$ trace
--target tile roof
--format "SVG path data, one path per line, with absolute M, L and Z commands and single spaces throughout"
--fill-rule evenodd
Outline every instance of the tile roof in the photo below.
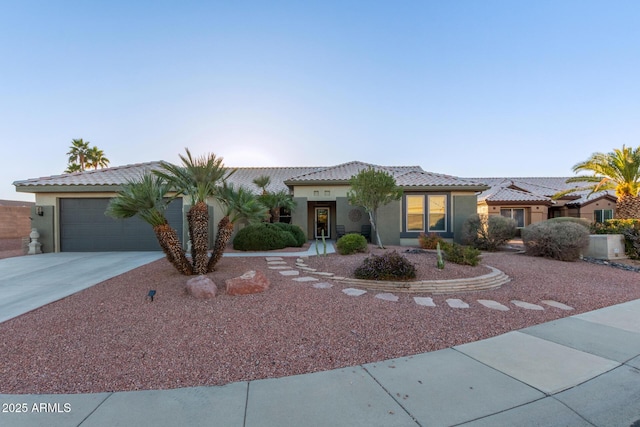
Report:
M 70 186 L 105 185 L 120 185 L 130 180 L 135 180 L 144 173 L 153 170 L 160 169 L 161 162 L 157 161 L 142 163 L 92 170 L 81 172 L 29 179 L 20 181 L 15 181 L 13 185 L 22 187 L 37 186 Z
M 505 202 L 517 202 L 540 203 L 552 204 L 554 202 L 548 197 L 507 187 L 492 187 L 491 189 L 481 193 L 478 197 L 478 201 Z
M 384 171 L 395 177 L 402 173 L 413 171 L 423 171 L 420 166 L 380 166 L 357 161 L 345 163 L 339 165 L 321 168 L 314 171 L 291 177 L 286 181 L 289 183 L 302 183 L 325 182 L 329 181 L 338 182 L 347 182 L 353 176 L 357 174 L 364 169 L 371 168 Z
M 487 187 L 483 183 L 473 180 L 460 178 L 448 175 L 429 172 L 419 170 L 421 171 L 411 171 L 401 174 L 396 177 L 396 184 L 402 187 L 425 187 L 434 186 L 457 187 L 467 187 L 476 188 L 480 190 Z
M 493 178 L 470 178 L 486 183 L 492 187 L 478 195 L 478 201 L 502 202 L 505 201 L 517 202 L 515 201 L 543 201 L 547 200 L 553 203 L 552 196 L 559 192 L 574 188 L 580 188 L 584 186 L 583 183 L 578 182 L 572 183 L 565 182 L 571 177 L 497 177 Z M 567 194 L 574 199 L 566 202 L 569 206 L 574 204 L 581 205 L 600 197 L 607 196 L 616 197 L 614 191 L 604 191 L 591 194 L 591 191 L 577 191 Z M 517 193 L 531 194 L 531 198 L 528 200 L 520 199 L 523 195 Z M 500 191 L 507 189 L 511 191 Z

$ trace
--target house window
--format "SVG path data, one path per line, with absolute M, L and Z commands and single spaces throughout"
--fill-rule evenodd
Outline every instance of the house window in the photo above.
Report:
M 598 210 L 594 210 L 594 219 L 596 223 L 604 223 L 605 221 L 613 218 L 613 210 L 611 209 L 602 209 Z
M 407 231 L 424 231 L 424 196 L 420 195 L 406 195 L 407 213 Z
M 429 231 L 438 231 L 442 232 L 446 231 L 446 195 L 429 195 L 428 199 L 429 227 Z
M 524 208 L 504 208 L 500 210 L 501 216 L 514 219 L 516 222 L 518 228 L 523 228 L 525 225 L 525 215 Z

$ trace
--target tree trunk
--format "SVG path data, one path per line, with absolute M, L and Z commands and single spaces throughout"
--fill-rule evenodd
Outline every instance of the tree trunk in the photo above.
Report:
M 270 222 L 272 223 L 276 223 L 280 222 L 280 208 L 275 208 L 270 211 L 271 218 Z
M 198 202 L 190 208 L 187 214 L 187 218 L 189 226 L 189 230 L 192 247 L 192 253 L 193 273 L 199 275 L 207 273 L 207 267 L 209 259 L 208 254 L 208 206 L 203 202 Z
M 375 234 L 376 242 L 379 248 L 384 249 L 384 247 L 381 240 L 376 223 L 376 218 L 375 220 L 376 215 L 373 212 L 369 211 L 369 217 L 372 228 L 373 233 Z
M 636 196 L 628 195 L 623 195 L 618 197 L 616 206 L 615 219 L 640 219 L 640 197 Z
M 210 272 L 215 271 L 215 267 L 216 265 L 222 257 L 233 232 L 234 228 L 234 224 L 230 220 L 227 215 L 220 220 L 212 254 L 207 267 L 207 271 Z
M 169 262 L 183 275 L 192 275 L 193 273 L 192 267 L 185 255 L 178 238 L 177 233 L 168 223 L 164 224 L 153 228 L 159 243 Z

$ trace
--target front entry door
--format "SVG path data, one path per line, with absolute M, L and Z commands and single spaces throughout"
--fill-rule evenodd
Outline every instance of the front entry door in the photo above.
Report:
M 327 207 L 315 207 L 315 238 L 321 238 L 323 233 L 325 238 L 330 238 L 330 209 Z

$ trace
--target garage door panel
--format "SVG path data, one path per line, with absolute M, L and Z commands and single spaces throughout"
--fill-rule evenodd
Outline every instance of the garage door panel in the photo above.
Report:
M 81 199 L 60 199 L 60 233 L 61 251 L 69 252 L 76 251 L 136 251 L 161 250 L 151 226 L 139 218 L 115 219 L 104 215 L 110 199 L 98 198 Z M 182 226 L 182 199 L 176 199 L 169 205 L 166 214 L 170 224 L 177 230 L 180 237 Z

